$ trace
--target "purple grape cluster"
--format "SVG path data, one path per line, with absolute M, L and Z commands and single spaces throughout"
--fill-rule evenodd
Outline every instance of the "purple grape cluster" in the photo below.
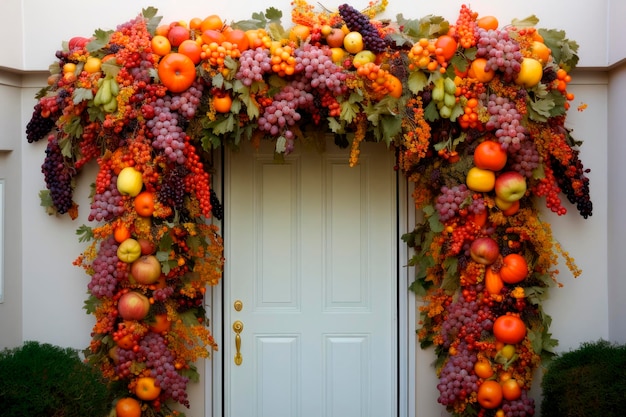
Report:
M 495 135 L 502 147 L 510 152 L 519 150 L 522 142 L 526 139 L 527 131 L 522 124 L 522 116 L 517 110 L 514 103 L 511 103 L 508 98 L 491 94 L 487 100 L 487 108 L 490 118 L 485 126 L 489 130 L 495 130 Z
M 380 35 L 378 30 L 370 21 L 368 17 L 353 7 L 347 4 L 343 4 L 338 7 L 339 13 L 350 31 L 358 32 L 362 35 L 365 48 L 377 54 L 385 51 L 387 46 L 385 41 Z
M 505 417 L 529 417 L 534 416 L 535 412 L 535 403 L 533 398 L 528 396 L 526 391 L 522 389 L 522 395 L 516 400 L 508 401 L 510 400 L 504 400 L 501 407 L 504 412 Z
M 89 221 L 109 221 L 116 217 L 121 216 L 124 211 L 123 197 L 117 188 L 117 176 L 113 176 L 106 190 L 101 194 L 96 193 L 91 204 L 90 211 L 88 218 Z
M 157 199 L 162 203 L 168 206 L 179 210 L 183 207 L 185 191 L 184 178 L 186 174 L 186 170 L 182 167 L 179 166 L 164 173 L 161 186 L 157 194 Z
M 478 390 L 478 376 L 472 371 L 477 360 L 476 353 L 472 352 L 468 348 L 466 343 L 461 342 L 458 347 L 455 355 L 450 355 L 447 361 L 441 370 L 437 387 L 440 393 L 437 401 L 444 406 L 450 406 L 463 401 L 470 396 L 470 394 Z
M 539 167 L 540 157 L 536 147 L 534 141 L 521 141 L 520 148 L 513 153 L 509 153 L 509 159 L 511 168 L 528 178 L 532 177 L 533 170 Z M 510 147 L 508 151 L 512 151 Z
M 118 261 L 117 252 L 118 244 L 112 236 L 101 242 L 99 250 L 96 257 L 90 266 L 94 272 L 88 286 L 90 293 L 97 298 L 114 297 L 116 287 L 119 281 L 125 278 L 127 271 L 118 268 Z
M 471 192 L 464 183 L 460 185 L 451 187 L 445 186 L 441 187 L 441 192 L 436 201 L 435 207 L 439 214 L 440 221 L 445 222 L 456 216 L 463 203 L 469 198 L 471 198 Z
M 34 107 L 34 109 L 31 118 L 27 124 L 26 129 L 27 139 L 28 143 L 36 142 L 40 140 L 46 136 L 52 129 L 55 125 L 55 120 L 51 117 L 44 117 L 41 115 L 42 107 L 41 103 L 38 102 Z
M 167 398 L 171 398 L 188 407 L 189 403 L 186 390 L 189 379 L 178 373 L 174 364 L 174 358 L 171 352 L 168 348 L 166 340 L 162 335 L 155 333 L 148 333 L 140 342 L 140 354 L 145 360 L 146 366 L 151 369 L 151 374 L 155 379 L 157 384 L 165 394 Z
M 73 194 L 72 179 L 74 175 L 72 168 L 63 155 L 56 135 L 50 135 L 45 153 L 46 155 L 43 163 L 41 167 L 41 171 L 44 175 L 46 187 L 49 191 L 52 202 L 58 213 L 61 214 L 67 213 L 73 206 Z
M 210 200 L 212 215 L 218 220 L 222 220 L 224 216 L 224 208 L 217 195 L 213 188 L 211 188 L 210 193 Z
M 346 92 L 347 88 L 345 82 L 347 75 L 340 66 L 336 65 L 332 60 L 331 55 L 331 50 L 327 47 L 318 47 L 311 44 L 304 44 L 294 52 L 296 61 L 295 68 L 295 72 L 300 74 L 315 89 L 322 90 L 326 89 L 332 92 L 336 96 L 340 95 Z
M 520 71 L 522 61 L 523 57 L 520 51 L 520 47 L 518 43 L 510 38 L 507 30 L 493 29 L 487 30 L 479 28 L 477 32 L 478 37 L 477 42 L 477 49 L 476 56 L 486 58 L 488 68 L 494 71 L 501 71 L 503 75 L 503 79 L 508 82 L 513 81 Z
M 263 75 L 272 71 L 271 58 L 266 49 L 260 47 L 255 49 L 249 49 L 241 53 L 239 60 L 239 68 L 235 76 L 237 79 L 241 80 L 244 85 L 249 86 L 256 81 L 263 81 Z

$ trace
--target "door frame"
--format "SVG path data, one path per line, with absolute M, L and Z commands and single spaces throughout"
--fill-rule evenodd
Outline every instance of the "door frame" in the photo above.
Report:
M 416 358 L 416 297 L 408 288 L 414 277 L 414 267 L 408 266 L 410 251 L 401 238 L 402 234 L 414 229 L 415 222 L 415 211 L 411 195 L 412 190 L 407 179 L 396 169 L 396 192 L 397 198 L 396 209 L 397 219 L 396 223 L 397 233 L 396 251 L 397 257 L 396 275 L 397 279 L 396 310 L 397 322 L 395 331 L 397 339 L 397 352 L 396 357 L 397 381 L 389 381 L 397 386 L 397 417 L 416 417 L 416 407 Z M 224 417 L 224 375 L 225 359 L 223 349 L 211 353 L 210 359 L 204 361 L 204 379 L 205 417 Z M 210 328 L 218 346 L 223 346 L 224 335 L 231 335 L 226 329 L 223 318 L 224 300 L 223 279 L 219 284 L 206 292 L 205 303 Z M 227 176 L 225 158 L 225 147 L 213 152 L 214 169 L 212 173 L 212 186 L 222 203 L 225 193 L 224 186 Z M 219 223 L 221 235 L 224 231 L 224 221 Z

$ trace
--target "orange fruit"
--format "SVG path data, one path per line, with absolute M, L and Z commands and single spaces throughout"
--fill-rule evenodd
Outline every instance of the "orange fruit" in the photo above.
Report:
M 307 25 L 298 24 L 290 28 L 289 33 L 289 40 L 298 43 L 304 42 L 310 35 L 310 29 Z
M 201 37 L 203 43 L 208 44 L 214 42 L 220 45 L 225 41 L 225 37 L 223 33 L 220 31 L 212 29 L 208 29 L 204 31 L 203 30 Z
M 232 98 L 227 94 L 221 96 L 219 95 L 214 95 L 212 101 L 213 108 L 220 113 L 226 113 L 230 111 L 232 104 Z
M 389 95 L 395 98 L 400 98 L 402 94 L 403 90 L 403 86 L 401 80 L 393 75 L 389 74 L 387 77 L 387 81 L 390 85 L 389 86 L 389 91 L 390 89 Z
M 223 20 L 217 15 L 213 14 L 208 16 L 201 22 L 200 27 L 201 32 L 205 32 L 207 30 L 214 30 L 221 31 L 224 25 Z
M 156 386 L 156 380 L 151 377 L 138 377 L 135 393 L 138 398 L 145 401 L 151 401 L 157 399 L 159 396 L 161 391 L 160 387 Z
M 152 38 L 151 43 L 152 52 L 157 55 L 164 56 L 171 52 L 171 44 L 167 37 L 162 35 L 157 35 Z
M 180 53 L 187 56 L 191 59 L 193 63 L 197 65 L 201 61 L 201 57 L 202 47 L 194 40 L 189 39 L 182 42 L 178 47 L 178 53 Z
M 496 408 L 501 404 L 503 396 L 502 390 L 502 386 L 497 381 L 491 380 L 485 380 L 480 386 L 477 393 L 477 400 L 480 405 L 484 408 L 488 409 L 492 409 Z
M 121 399 L 116 403 L 115 410 L 118 417 L 141 417 L 141 407 L 140 403 L 135 399 L 130 397 L 126 397 Z
M 121 243 L 132 236 L 129 229 L 124 224 L 120 224 L 115 228 L 114 233 L 114 238 L 117 243 Z
M 492 70 L 487 70 L 487 59 L 483 58 L 477 58 L 472 62 L 468 71 L 468 76 L 477 80 L 480 82 L 490 82 L 494 77 L 496 73 Z
M 530 48 L 531 53 L 533 57 L 537 59 L 540 63 L 545 64 L 549 59 L 551 55 L 551 50 L 543 42 L 537 41 L 533 41 Z
M 151 216 L 154 211 L 155 205 L 155 197 L 153 192 L 147 191 L 143 191 L 136 196 L 134 200 L 134 207 L 137 214 L 143 217 L 147 217 Z
M 193 30 L 197 30 L 197 31 L 201 30 L 201 26 L 203 19 L 202 19 L 198 17 L 193 17 L 189 22 L 189 29 Z
M 502 392 L 504 399 L 511 401 L 518 399 L 522 395 L 522 390 L 518 382 L 515 379 L 511 378 L 502 383 Z
M 245 31 L 238 29 L 233 29 L 226 32 L 224 36 L 225 36 L 225 40 L 231 43 L 236 46 L 238 50 L 242 52 L 250 48 L 250 42 L 247 35 Z
M 158 35 L 167 37 L 168 31 L 169 33 L 170 26 L 169 24 L 165 24 L 157 27 L 155 31 L 155 35 Z
M 481 378 L 486 379 L 491 377 L 494 373 L 493 369 L 489 361 L 484 359 L 481 359 L 476 362 L 474 366 L 474 371 L 479 378 Z
M 490 30 L 490 29 L 494 30 L 498 28 L 499 24 L 498 20 L 496 17 L 492 16 L 484 16 L 480 18 L 479 18 L 476 23 L 477 23 L 478 27 L 486 30 Z

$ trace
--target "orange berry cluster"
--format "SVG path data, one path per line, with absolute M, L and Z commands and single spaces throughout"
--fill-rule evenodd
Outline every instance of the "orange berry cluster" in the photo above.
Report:
M 416 69 L 426 69 L 432 72 L 436 70 L 440 65 L 444 66 L 446 63 L 445 59 L 439 54 L 437 54 L 438 50 L 435 44 L 435 40 L 430 40 L 426 38 L 422 38 L 414 44 L 408 54 L 410 60 L 409 69 L 413 70 Z
M 476 44 L 477 19 L 478 13 L 474 12 L 464 4 L 461 7 L 460 13 L 455 26 L 455 31 L 460 43 L 463 48 L 470 48 Z
M 296 59 L 294 55 L 294 48 L 288 45 L 283 46 L 278 46 L 270 48 L 271 58 L 272 71 L 282 77 L 294 74 L 295 70 Z
M 364 79 L 367 86 L 376 98 L 380 98 L 389 94 L 393 89 L 393 76 L 387 70 L 383 69 L 377 64 L 373 62 L 369 62 L 362 65 L 357 68 L 357 75 Z
M 241 51 L 233 43 L 225 41 L 221 43 L 213 42 L 203 44 L 201 54 L 200 52 L 200 57 L 203 62 L 203 65 L 208 65 L 212 67 L 223 68 L 225 59 L 229 57 L 236 59 L 241 56 Z

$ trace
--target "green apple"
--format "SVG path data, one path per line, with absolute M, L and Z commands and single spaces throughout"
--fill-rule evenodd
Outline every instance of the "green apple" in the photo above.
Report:
M 128 238 L 121 243 L 118 247 L 117 252 L 117 257 L 123 262 L 128 263 L 132 263 L 140 257 L 142 250 L 141 245 L 136 239 Z
M 132 167 L 125 167 L 119 172 L 117 179 L 117 183 L 116 183 L 118 191 L 123 195 L 128 195 L 132 197 L 138 195 L 141 191 L 143 187 L 143 180 L 141 172 Z
M 359 52 L 358 52 L 353 59 L 353 66 L 358 67 L 366 63 L 373 62 L 376 60 L 376 55 L 371 51 L 367 50 L 363 50 Z

